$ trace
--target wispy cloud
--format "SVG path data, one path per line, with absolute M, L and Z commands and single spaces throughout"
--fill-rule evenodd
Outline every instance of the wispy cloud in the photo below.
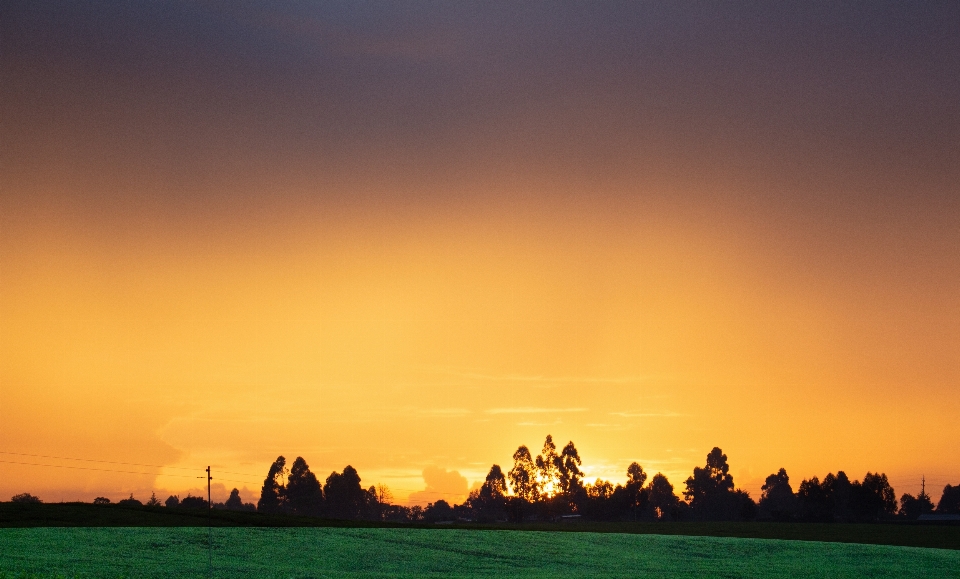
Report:
M 584 426 L 601 430 L 614 431 L 622 431 L 630 429 L 632 427 L 619 424 L 599 423 L 588 423 Z
M 517 426 L 537 426 L 535 427 L 550 426 L 556 425 L 562 423 L 561 419 L 557 419 L 551 422 L 540 422 L 526 421 L 517 423 Z
M 552 376 L 547 375 L 510 373 L 502 374 L 490 374 L 479 372 L 462 371 L 449 368 L 437 368 L 432 371 L 470 380 L 503 382 L 526 383 L 546 387 L 550 387 L 566 383 L 591 384 L 633 384 L 654 379 L 662 379 L 662 376 Z
M 459 373 L 462 377 L 482 380 L 516 382 L 558 383 L 633 383 L 642 381 L 642 378 L 633 376 L 617 377 L 575 376 L 553 376 L 513 374 L 495 375 L 472 373 Z
M 417 413 L 421 415 L 428 416 L 446 417 L 448 416 L 455 417 L 467 415 L 471 413 L 471 410 L 460 408 L 429 408 L 425 409 L 418 409 Z
M 667 411 L 665 412 L 611 412 L 610 415 L 624 417 L 672 417 L 691 416 L 687 414 Z
M 580 407 L 566 408 L 523 407 L 510 407 L 506 408 L 499 408 L 489 409 L 485 411 L 488 414 L 545 414 L 562 413 L 585 412 L 589 409 Z

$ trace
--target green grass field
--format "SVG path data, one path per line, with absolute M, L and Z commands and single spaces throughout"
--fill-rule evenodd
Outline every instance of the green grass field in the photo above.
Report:
M 491 524 L 461 523 L 450 525 L 383 523 L 364 521 L 341 521 L 318 518 L 218 510 L 212 512 L 110 505 L 100 506 L 77 503 L 29 504 L 0 503 L 0 528 L 65 527 L 226 527 L 338 527 L 361 528 L 401 528 L 546 531 L 572 533 L 584 532 L 725 537 L 836 542 L 949 549 L 960 550 L 960 525 L 923 525 L 904 523 L 860 524 L 771 523 L 753 522 L 695 522 L 673 523 L 641 522 L 583 522 L 572 524 L 557 523 Z
M 162 527 L 84 528 L 0 528 L 0 577 L 94 577 L 113 578 L 208 577 L 208 553 L 212 553 L 212 576 L 223 578 L 397 577 L 647 577 L 809 578 L 960 577 L 960 550 L 744 538 L 605 533 L 570 533 L 490 530 L 354 528 L 242 528 Z M 212 537 L 212 549 L 208 551 L 208 537 Z

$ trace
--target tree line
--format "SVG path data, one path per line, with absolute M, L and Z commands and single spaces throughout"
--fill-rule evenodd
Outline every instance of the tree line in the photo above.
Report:
M 353 520 L 374 520 L 404 522 L 440 522 L 455 521 L 500 522 L 546 521 L 570 518 L 603 521 L 748 521 L 871 522 L 896 519 L 916 519 L 925 514 L 960 515 L 960 485 L 946 485 L 936 506 L 924 487 L 918 495 L 902 494 L 898 501 L 885 473 L 867 472 L 861 480 L 851 480 L 844 471 L 802 480 L 795 491 L 785 468 L 766 477 L 758 500 L 735 485 L 726 454 L 717 446 L 708 453 L 703 467 L 695 467 L 679 492 L 662 472 L 650 477 L 636 461 L 628 466 L 624 485 L 601 480 L 585 482 L 581 458 L 572 440 L 558 451 L 551 435 L 547 435 L 541 452 L 534 457 L 528 447 L 521 446 L 513 453 L 513 466 L 506 472 L 497 464 L 492 465 L 481 487 L 471 492 L 462 504 L 452 504 L 442 498 L 423 507 L 394 505 L 388 487 L 381 485 L 363 488 L 358 472 L 351 465 L 330 474 L 322 484 L 302 457 L 297 457 L 288 470 L 285 456 L 279 456 L 268 469 L 257 504 L 244 503 L 235 487 L 226 502 L 213 504 L 212 508 Z M 205 509 L 210 506 L 203 497 L 172 495 L 162 502 L 153 494 L 145 504 L 131 496 L 118 502 L 122 505 L 177 509 Z M 24 492 L 11 498 L 13 502 L 41 502 L 39 498 Z M 93 504 L 110 504 L 109 498 L 97 497 Z
M 795 492 L 785 468 L 767 476 L 758 500 L 735 486 L 726 454 L 717 446 L 708 453 L 703 467 L 695 467 L 678 494 L 666 476 L 659 472 L 650 477 L 636 461 L 628 466 L 624 485 L 598 479 L 592 483 L 584 481 L 581 458 L 572 440 L 558 451 L 551 435 L 547 435 L 541 452 L 534 457 L 527 446 L 520 446 L 513 455 L 513 467 L 506 472 L 497 464 L 492 465 L 481 487 L 471 492 L 462 504 L 451 504 L 442 498 L 422 508 L 392 505 L 389 490 L 385 486 L 363 488 L 357 471 L 351 466 L 330 474 L 322 485 L 302 457 L 297 457 L 289 471 L 284 456 L 277 457 L 267 473 L 257 506 L 258 511 L 346 519 L 364 519 L 415 522 L 469 521 L 488 522 L 555 520 L 566 517 L 602 521 L 644 520 L 649 521 L 749 521 L 872 522 L 897 518 L 915 519 L 924 514 L 960 514 L 960 486 L 946 485 L 936 507 L 924 490 L 916 496 L 904 493 L 898 501 L 885 473 L 867 472 L 861 480 L 851 480 L 844 471 L 803 480 Z

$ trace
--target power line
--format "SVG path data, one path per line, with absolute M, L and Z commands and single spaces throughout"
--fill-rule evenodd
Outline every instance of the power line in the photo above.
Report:
M 170 476 L 184 478 L 204 478 L 189 475 L 173 474 L 148 473 L 136 471 L 129 471 L 76 466 L 47 464 L 12 461 L 0 460 L 0 463 L 47 467 L 95 471 L 108 472 L 154 476 Z
M 203 470 L 198 468 L 178 467 L 159 465 L 113 461 L 79 458 L 45 455 L 0 451 L 0 454 L 34 457 L 39 458 L 47 458 L 78 461 L 103 463 L 133 466 L 140 466 L 156 468 L 165 468 L 181 470 L 191 470 L 189 471 Z M 231 473 L 234 474 L 243 474 L 241 473 Z
M 201 468 L 179 467 L 141 463 L 131 463 L 127 462 L 92 459 L 69 457 L 0 451 L 0 454 L 40 458 L 47 458 L 88 462 L 134 466 L 139 466 L 155 468 L 194 471 L 201 471 Z M 5 463 L 55 467 L 60 468 L 69 468 L 83 470 L 93 470 L 107 472 L 113 472 L 133 474 L 143 474 L 161 476 L 167 476 L 186 477 L 187 475 L 152 473 L 146 473 L 105 469 L 99 469 L 87 467 L 72 467 L 64 465 L 51 465 L 0 460 Z M 258 482 L 243 480 L 235 480 L 218 478 L 221 481 L 256 485 Z M 223 471 L 219 471 L 228 474 L 253 477 L 257 476 L 247 473 L 242 473 Z
M 227 474 L 231 474 L 235 475 L 244 476 L 256 477 L 259 475 L 256 475 L 248 473 L 242 473 L 227 471 L 217 471 Z
M 183 478 L 206 478 L 202 476 L 195 476 L 179 474 L 173 474 L 151 473 L 146 472 L 96 468 L 65 465 L 59 465 L 25 462 L 0 460 L 0 463 L 11 464 L 58 468 L 63 468 L 75 470 L 81 470 L 130 474 L 135 474 L 149 476 L 167 476 Z M 251 481 L 225 479 L 217 478 L 218 481 L 246 484 L 259 484 Z
M 249 481 L 234 480 L 219 478 L 214 478 L 213 480 L 245 484 L 245 485 L 250 484 L 255 485 L 260 483 Z M 204 477 L 199 477 L 202 478 Z

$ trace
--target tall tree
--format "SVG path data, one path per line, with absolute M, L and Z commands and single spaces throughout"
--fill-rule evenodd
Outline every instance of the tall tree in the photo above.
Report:
M 385 520 L 388 512 L 391 508 L 391 503 L 393 499 L 393 495 L 388 486 L 382 483 L 378 483 L 375 488 L 376 498 L 376 509 L 377 519 L 381 520 Z
M 536 501 L 539 497 L 539 488 L 537 478 L 537 469 L 530 452 L 526 446 L 521 445 L 513 455 L 514 465 L 507 476 L 513 489 L 514 494 L 521 499 L 527 501 Z
M 955 486 L 948 484 L 944 487 L 941 497 L 937 503 L 937 514 L 960 514 L 960 484 Z
M 506 498 L 507 488 L 506 479 L 499 465 L 494 464 L 489 471 L 481 488 L 470 495 L 468 502 L 478 520 L 501 520 L 506 518 Z
M 556 452 L 556 447 L 553 441 L 552 435 L 547 434 L 542 452 L 536 458 L 536 465 L 538 472 L 538 486 L 542 495 L 548 495 L 557 493 L 559 489 L 557 462 L 559 457 Z
M 556 461 L 557 466 L 559 490 L 561 494 L 569 499 L 573 499 L 575 494 L 582 489 L 582 480 L 583 474 L 578 467 L 583 464 L 574 444 L 571 440 L 562 450 Z
M 705 468 L 695 467 L 692 476 L 685 481 L 686 490 L 684 494 L 695 514 L 699 519 L 716 520 L 726 520 L 739 518 L 738 505 L 733 493 L 734 486 L 732 477 L 729 473 L 729 467 L 726 456 L 719 447 L 714 447 L 707 456 Z
M 901 496 L 899 514 L 911 520 L 915 520 L 921 515 L 932 513 L 935 508 L 929 495 L 922 490 L 916 497 L 912 495 L 905 493 Z
M 344 469 L 342 473 L 333 472 L 326 480 L 323 490 L 325 498 L 325 509 L 328 516 L 338 519 L 360 519 L 366 514 L 367 494 L 360 484 L 361 480 L 357 472 L 352 466 L 348 465 Z
M 258 511 L 271 513 L 280 511 L 283 507 L 284 499 L 284 486 L 282 482 L 282 478 L 286 473 L 285 464 L 285 458 L 281 454 L 272 464 L 264 481 L 257 507 Z
M 868 472 L 861 483 L 853 482 L 851 497 L 852 509 L 857 517 L 862 520 L 878 520 L 895 512 L 897 507 L 897 503 L 894 490 L 890 485 L 886 475 L 882 473 L 874 473 Z
M 795 497 L 789 481 L 789 476 L 784 468 L 780 468 L 778 472 L 767 477 L 763 486 L 759 505 L 762 514 L 769 516 L 775 520 L 784 521 L 792 518 L 795 506 Z
M 648 497 L 648 491 L 643 487 L 648 476 L 637 462 L 633 462 L 628 466 L 627 473 L 627 481 L 625 487 L 625 492 L 627 503 L 626 508 L 630 510 L 631 516 L 635 521 L 637 514 L 645 508 Z
M 633 462 L 628 466 L 627 473 L 627 484 L 635 484 L 642 487 L 647 479 L 647 475 L 642 468 L 637 462 Z
M 850 520 L 852 516 L 850 504 L 852 489 L 852 484 L 848 477 L 844 471 L 838 471 L 836 475 L 829 473 L 825 477 L 821 485 L 831 512 L 831 520 L 846 521 Z
M 802 520 L 810 522 L 829 522 L 833 520 L 833 507 L 832 502 L 825 488 L 825 483 L 821 484 L 817 476 L 804 480 L 799 485 L 797 493 L 797 514 Z
M 323 495 L 320 483 L 314 473 L 312 473 L 306 461 L 301 457 L 297 457 L 291 468 L 286 487 L 287 506 L 293 512 L 301 515 L 320 516 L 323 502 Z
M 648 494 L 648 505 L 652 510 L 655 517 L 659 520 L 671 519 L 675 516 L 679 500 L 674 491 L 674 487 L 662 473 L 657 473 L 651 480 L 647 488 Z
M 243 503 L 237 488 L 233 488 L 228 498 L 224 504 L 224 507 L 231 510 L 241 510 L 243 507 Z
M 492 498 L 503 499 L 507 493 L 507 486 L 505 477 L 499 465 L 494 464 L 489 471 L 481 488 L 481 493 Z

